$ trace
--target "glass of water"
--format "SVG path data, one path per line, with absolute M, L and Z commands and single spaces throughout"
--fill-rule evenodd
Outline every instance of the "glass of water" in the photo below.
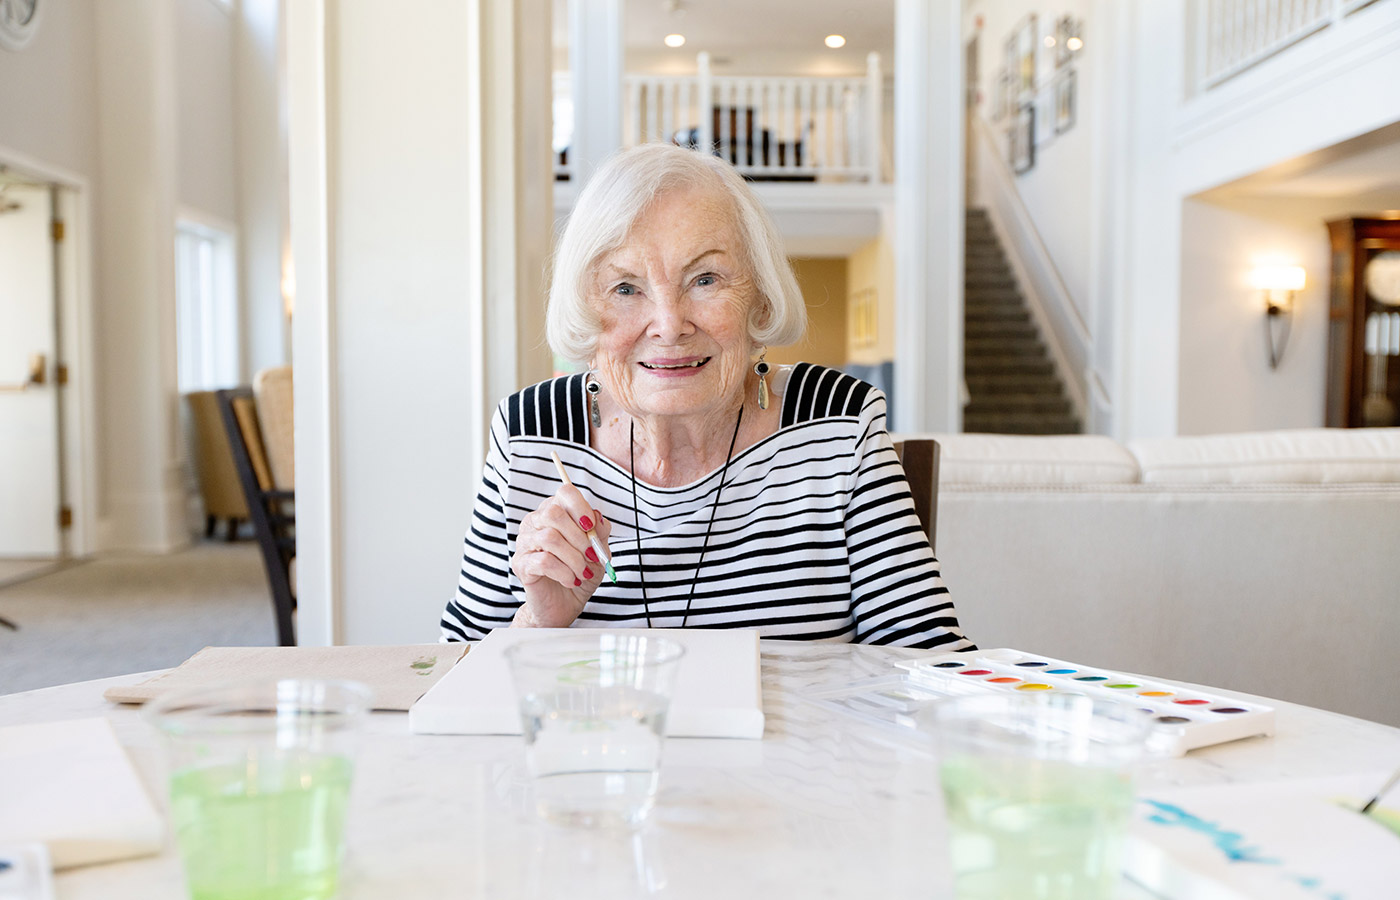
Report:
M 1134 800 L 1132 766 L 1142 756 L 1152 730 L 1151 717 L 1128 705 L 1072 694 L 1025 696 L 1010 693 L 957 698 L 937 704 L 925 717 L 936 744 L 950 840 L 951 859 L 957 900 L 1109 900 L 1121 878 L 1121 848 Z
M 628 828 L 640 824 L 654 806 L 667 713 L 684 648 L 675 641 L 655 636 L 604 631 L 521 641 L 506 651 L 521 711 L 527 763 L 533 777 L 537 810 L 543 818 L 563 824 Z
M 352 742 L 372 699 L 368 687 L 352 682 L 286 678 L 174 692 L 157 699 L 146 709 L 147 718 L 167 736 L 170 762 L 170 813 L 183 861 L 189 893 L 193 900 L 226 900 L 255 897 L 264 900 L 326 900 L 337 893 L 352 769 Z

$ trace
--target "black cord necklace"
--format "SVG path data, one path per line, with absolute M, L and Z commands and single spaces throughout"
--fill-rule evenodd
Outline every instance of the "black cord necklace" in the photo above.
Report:
M 701 550 L 689 590 L 681 624 L 685 627 L 705 553 L 727 473 L 727 469 L 732 457 L 742 419 L 743 407 L 741 403 L 725 462 L 722 468 Z M 637 480 L 635 474 L 635 419 L 629 423 L 629 465 L 634 513 L 634 530 L 637 542 L 637 564 L 640 581 L 647 627 L 653 628 L 645 584 L 645 572 L 641 554 L 639 515 L 637 496 Z

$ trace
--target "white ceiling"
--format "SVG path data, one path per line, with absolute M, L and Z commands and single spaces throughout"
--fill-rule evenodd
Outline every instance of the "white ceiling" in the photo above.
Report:
M 808 60 L 799 71 L 830 70 L 834 65 L 853 71 L 863 71 L 867 53 L 877 51 L 892 61 L 894 38 L 894 0 L 626 0 L 624 14 L 624 41 L 629 57 L 651 61 L 658 53 L 691 61 L 701 49 L 711 53 L 716 70 L 739 64 L 763 54 L 780 54 L 790 66 L 797 55 Z M 585 0 L 555 0 L 553 33 L 556 49 L 567 46 L 567 2 L 589 2 Z M 823 46 L 824 37 L 835 32 L 848 40 L 844 47 L 836 51 Z M 683 48 L 666 48 L 662 38 L 671 33 L 683 34 L 687 40 Z
M 1400 195 L 1400 123 L 1396 123 L 1345 142 L 1290 160 L 1221 187 L 1208 193 L 1221 197 L 1332 198 Z

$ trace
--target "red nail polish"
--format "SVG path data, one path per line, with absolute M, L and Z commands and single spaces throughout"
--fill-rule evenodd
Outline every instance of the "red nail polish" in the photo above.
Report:
M 574 586 L 576 587 L 581 586 L 582 583 L 580 579 L 576 578 L 574 580 Z
M 593 548 L 591 546 L 584 551 L 585 558 L 592 562 L 600 562 Z
M 593 529 L 594 525 L 591 519 L 587 516 L 582 516 L 579 521 L 580 527 L 585 531 L 589 531 Z
M 595 576 L 593 572 L 590 568 L 586 567 L 584 568 L 583 573 L 585 579 L 591 579 Z

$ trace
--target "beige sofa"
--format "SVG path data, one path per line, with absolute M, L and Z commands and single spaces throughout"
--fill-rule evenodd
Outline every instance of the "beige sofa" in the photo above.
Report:
M 1015 647 L 1080 662 L 1261 694 L 1400 725 L 1400 536 L 1400 429 L 1314 430 L 1139 441 L 1125 445 L 1097 436 L 1029 437 L 936 434 L 942 447 L 937 552 L 967 633 L 983 647 Z

